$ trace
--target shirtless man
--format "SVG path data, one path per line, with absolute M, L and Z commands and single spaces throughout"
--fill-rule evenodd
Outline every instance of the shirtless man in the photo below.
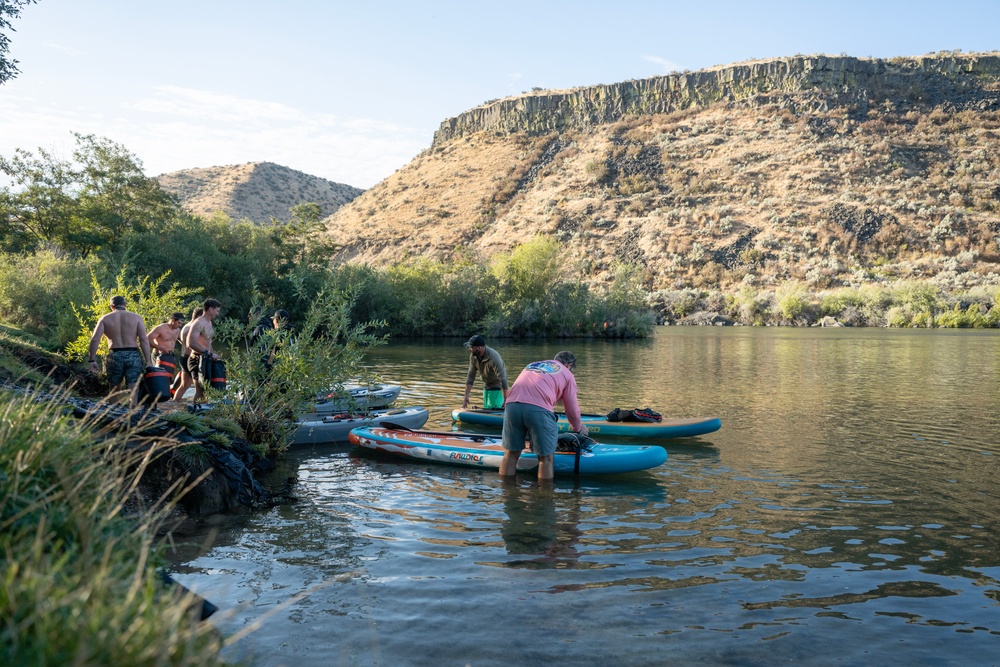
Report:
M 112 392 L 116 391 L 123 379 L 130 394 L 130 407 L 135 408 L 138 401 L 137 382 L 144 370 L 144 360 L 151 360 L 150 348 L 143 320 L 138 314 L 126 310 L 126 299 L 122 296 L 113 296 L 110 301 L 112 312 L 104 315 L 98 321 L 89 344 L 89 369 L 93 374 L 98 372 L 96 356 L 102 336 L 109 340 L 110 351 L 105 361 L 105 372 Z
M 192 317 L 192 321 L 187 323 L 181 328 L 180 333 L 179 340 L 181 344 L 181 354 L 179 366 L 179 374 L 175 377 L 171 391 L 173 400 L 181 400 L 189 387 L 191 387 L 193 381 L 188 367 L 191 350 L 186 344 L 187 334 L 190 330 L 194 320 L 200 317 L 204 312 L 204 308 L 200 306 L 193 310 Z
M 203 383 L 209 365 L 208 361 L 220 359 L 212 347 L 214 332 L 212 322 L 218 315 L 222 307 L 221 302 L 210 297 L 203 304 L 204 311 L 202 315 L 193 321 L 185 339 L 185 344 L 191 350 L 188 367 L 195 385 L 194 403 L 198 403 L 204 396 Z
M 155 356 L 154 361 L 159 362 L 159 358 L 164 354 L 173 354 L 175 346 L 181 332 L 181 328 L 184 324 L 185 318 L 182 313 L 174 312 L 168 321 L 157 326 L 149 332 L 148 339 Z

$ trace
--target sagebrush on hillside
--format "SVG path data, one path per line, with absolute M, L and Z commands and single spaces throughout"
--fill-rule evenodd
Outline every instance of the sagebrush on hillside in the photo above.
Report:
M 1000 61 L 996 55 L 945 53 L 921 58 L 884 60 L 814 57 L 789 58 L 568 92 L 542 92 L 490 103 L 444 123 L 433 147 L 332 216 L 328 223 L 342 259 L 388 266 L 417 256 L 446 262 L 469 254 L 489 257 L 537 235 L 552 236 L 563 245 L 563 268 L 596 286 L 603 285 L 615 261 L 641 265 L 648 291 L 698 289 L 736 293 L 743 284 L 771 290 L 793 281 L 810 292 L 902 281 L 926 281 L 948 294 L 1000 283 Z

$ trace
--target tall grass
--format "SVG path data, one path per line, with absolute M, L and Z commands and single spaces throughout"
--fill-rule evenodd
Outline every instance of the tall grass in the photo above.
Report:
M 221 640 L 210 624 L 198 623 L 188 599 L 165 589 L 156 572 L 159 559 L 154 537 L 171 503 L 146 508 L 136 499 L 135 488 L 151 457 L 175 445 L 156 441 L 129 447 L 127 435 L 100 430 L 92 420 L 76 421 L 62 414 L 61 400 L 41 404 L 28 397 L 0 393 L 0 554 L 0 663 L 7 665 L 220 665 Z M 134 508 L 126 517 L 127 502 Z

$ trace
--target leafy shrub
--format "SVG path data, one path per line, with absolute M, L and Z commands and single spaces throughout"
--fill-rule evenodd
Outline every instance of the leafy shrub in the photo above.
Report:
M 267 331 L 263 336 L 253 337 L 253 322 L 242 324 L 234 318 L 223 320 L 216 325 L 217 339 L 230 350 L 226 359 L 228 393 L 239 397 L 239 401 L 217 401 L 206 423 L 232 434 L 232 424 L 238 425 L 243 437 L 261 453 L 275 453 L 286 449 L 288 436 L 296 423 L 288 417 L 306 411 L 320 392 L 363 375 L 362 358 L 368 348 L 385 343 L 386 338 L 375 331 L 384 327 L 382 322 L 352 323 L 350 313 L 357 294 L 331 291 L 317 294 L 295 330 L 287 327 Z
M 585 167 L 586 172 L 593 178 L 594 182 L 601 184 L 606 183 L 611 174 L 611 170 L 608 165 L 607 160 L 593 160 L 587 163 Z
M 508 303 L 541 299 L 548 293 L 557 280 L 560 271 L 559 260 L 560 245 L 555 239 L 548 237 L 537 237 L 518 246 L 508 254 L 499 255 L 494 261 L 492 266 L 498 285 L 500 301 Z
M 794 321 L 803 316 L 808 314 L 811 307 L 809 297 L 804 287 L 799 283 L 787 283 L 779 289 L 776 295 L 776 311 L 780 318 L 787 321 Z
M 128 281 L 125 268 L 117 276 L 114 287 L 105 288 L 93 272 L 91 278 L 92 296 L 87 302 L 71 305 L 78 319 L 77 337 L 66 346 L 66 355 L 72 359 L 84 359 L 88 353 L 92 333 L 100 317 L 110 311 L 110 298 L 116 295 L 125 296 L 128 309 L 143 317 L 148 331 L 154 326 L 167 320 L 173 312 L 187 312 L 193 304 L 193 290 L 179 287 L 176 283 L 161 293 L 161 287 L 169 274 L 165 274 L 154 280 L 144 277 L 135 282 Z M 99 348 L 101 355 L 106 352 L 108 345 L 107 339 L 102 336 Z
M 52 250 L 42 250 L 28 255 L 0 254 L 0 317 L 17 324 L 30 332 L 43 336 L 51 347 L 61 347 L 76 337 L 78 324 L 72 310 L 72 303 L 82 303 L 90 297 L 89 278 L 94 261 L 56 255 Z

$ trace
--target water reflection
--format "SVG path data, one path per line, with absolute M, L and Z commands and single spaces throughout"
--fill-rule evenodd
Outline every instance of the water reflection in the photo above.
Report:
M 538 555 L 538 558 L 510 560 L 504 564 L 509 567 L 553 568 L 574 567 L 580 558 L 576 548 L 582 534 L 579 526 L 581 510 L 579 495 L 575 492 L 559 494 L 551 483 L 537 483 L 525 485 L 516 480 L 506 479 L 502 483 L 504 511 L 506 515 L 501 524 L 501 533 L 507 553 L 513 555 Z

